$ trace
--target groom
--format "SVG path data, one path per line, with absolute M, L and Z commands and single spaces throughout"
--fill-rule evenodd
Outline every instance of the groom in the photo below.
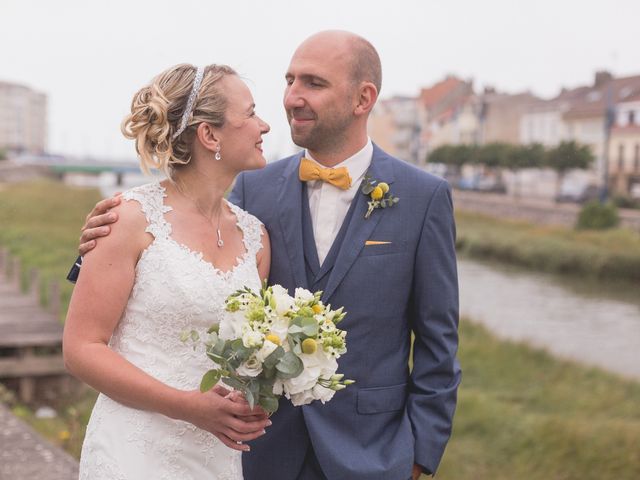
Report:
M 323 302 L 345 307 L 347 315 L 339 327 L 347 331 L 348 352 L 340 359 L 340 371 L 357 383 L 336 394 L 332 401 L 324 405 L 318 402 L 299 408 L 283 400 L 266 435 L 251 443 L 251 452 L 243 454 L 244 476 L 250 480 L 372 480 L 417 478 L 421 472 L 435 473 L 451 432 L 457 389 L 461 375 L 457 360 L 458 291 L 455 252 L 455 230 L 450 189 L 445 182 L 384 153 L 367 137 L 367 121 L 381 87 L 380 58 L 372 45 L 360 36 L 341 31 L 327 31 L 311 36 L 298 47 L 287 70 L 284 104 L 294 142 L 306 151 L 254 171 L 241 173 L 229 199 L 259 218 L 270 232 L 272 255 L 269 283 L 323 291 Z M 371 180 L 387 184 L 381 189 L 399 200 L 397 204 L 372 210 L 365 219 L 372 196 L 361 192 L 361 186 Z M 89 230 L 82 236 L 85 242 L 100 233 Z M 411 332 L 416 336 L 412 359 L 410 355 Z

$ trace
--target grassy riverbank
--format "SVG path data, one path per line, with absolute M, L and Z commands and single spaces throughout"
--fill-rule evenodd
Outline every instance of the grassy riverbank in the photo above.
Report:
M 463 376 L 453 434 L 438 475 L 441 480 L 513 480 L 517 479 L 538 480 L 560 479 L 601 480 L 628 480 L 640 478 L 640 383 L 624 380 L 604 372 L 559 360 L 544 352 L 520 344 L 498 340 L 483 328 L 468 321 L 462 321 L 460 330 L 461 340 L 459 357 L 463 368 Z
M 514 264 L 530 269 L 556 273 L 610 280 L 633 282 L 640 282 L 640 234 L 626 229 L 618 229 L 603 231 L 578 231 L 561 227 L 539 226 L 526 223 L 503 220 L 466 212 L 458 211 L 456 215 L 458 234 L 457 246 L 461 254 L 486 260 L 497 260 Z
M 61 287 L 61 304 L 63 312 L 66 310 L 73 286 L 64 280 L 71 264 L 75 259 L 80 231 L 86 215 L 100 198 L 99 192 L 94 189 L 72 188 L 50 180 L 11 185 L 3 185 L 0 189 L 0 245 L 8 247 L 12 255 L 20 257 L 23 267 L 23 278 L 25 282 L 30 268 L 35 267 L 41 272 L 43 286 L 53 279 L 59 280 Z M 47 289 L 42 288 L 43 301 L 47 301 Z

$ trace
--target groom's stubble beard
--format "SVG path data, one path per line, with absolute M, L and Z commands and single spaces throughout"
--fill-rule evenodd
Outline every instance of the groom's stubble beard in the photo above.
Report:
M 311 127 L 295 127 L 292 122 L 293 112 L 287 110 L 287 118 L 289 123 L 292 140 L 298 147 L 305 148 L 312 152 L 316 152 L 329 153 L 335 151 L 339 151 L 343 145 L 347 142 L 349 131 L 353 118 L 350 110 L 343 107 L 342 110 L 333 110 L 321 119 L 314 111 L 315 121 Z

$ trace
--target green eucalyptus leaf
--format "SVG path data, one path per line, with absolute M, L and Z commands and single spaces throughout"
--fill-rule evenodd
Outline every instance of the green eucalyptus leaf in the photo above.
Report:
M 235 377 L 227 377 L 225 378 L 224 379 L 224 383 L 228 386 L 236 390 L 240 391 L 244 393 L 246 389 L 246 386 L 242 381 Z
M 363 186 L 362 191 L 363 194 L 368 195 L 373 191 L 375 187 L 373 185 L 369 184 Z
M 256 399 L 254 395 L 250 390 L 246 390 L 244 393 L 247 401 L 249 403 L 250 409 L 253 409 L 256 403 Z
M 270 413 L 273 413 L 278 410 L 279 404 L 278 398 L 273 395 L 261 395 L 258 403 L 264 410 Z
M 263 368 L 267 368 L 266 369 L 275 367 L 278 362 L 282 357 L 285 353 L 284 349 L 279 345 L 272 353 L 267 356 L 263 362 Z
M 290 352 L 286 352 L 279 361 L 276 367 L 279 373 L 279 378 L 293 378 L 298 376 L 302 372 L 304 368 L 303 363 L 294 353 Z
M 200 391 L 204 393 L 212 389 L 219 381 L 222 373 L 218 370 L 210 370 L 205 373 L 201 381 L 200 386 Z

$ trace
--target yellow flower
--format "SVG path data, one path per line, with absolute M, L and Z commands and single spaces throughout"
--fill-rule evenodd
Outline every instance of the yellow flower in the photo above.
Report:
M 378 185 L 371 191 L 370 195 L 373 200 L 379 200 L 383 197 L 384 193 L 382 188 Z
M 320 304 L 316 304 L 312 306 L 312 311 L 313 309 L 314 313 L 318 314 L 322 313 L 323 309 L 323 308 Z
M 63 431 L 58 432 L 58 436 L 59 440 L 64 441 L 68 440 L 70 437 L 71 436 L 69 431 L 65 430 L 61 430 Z
M 385 194 L 389 191 L 389 186 L 388 184 L 384 182 L 380 182 L 379 184 L 378 182 L 378 188 L 379 186 L 382 190 L 384 195 Z
M 306 354 L 312 354 L 316 352 L 317 348 L 317 344 L 315 340 L 311 338 L 308 338 L 303 341 L 301 346 L 302 348 L 302 352 Z
M 277 335 L 273 333 L 270 333 L 265 336 L 265 339 L 271 342 L 276 345 L 281 345 L 281 341 L 278 335 Z

